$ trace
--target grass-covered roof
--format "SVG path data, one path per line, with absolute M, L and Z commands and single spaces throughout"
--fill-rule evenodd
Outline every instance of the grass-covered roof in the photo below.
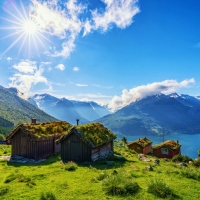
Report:
M 63 140 L 68 137 L 68 136 L 74 128 L 80 136 L 82 140 L 86 142 L 92 146 L 98 146 L 107 142 L 109 142 L 115 139 L 116 139 L 116 135 L 111 132 L 110 130 L 103 126 L 103 124 L 95 122 L 93 123 L 87 124 L 76 126 L 75 126 L 71 129 L 70 130 L 67 134 L 61 137 L 57 142 L 61 142 Z
M 162 147 L 166 147 L 166 146 L 173 150 L 174 150 L 178 149 L 181 145 L 177 142 L 172 140 L 168 140 L 159 144 L 157 144 L 151 147 L 154 149 L 157 149 Z
M 80 133 L 81 135 L 84 139 L 85 140 L 94 146 L 97 146 L 103 144 L 103 143 L 111 141 L 115 139 L 116 137 L 117 136 L 110 131 L 110 130 L 105 127 L 104 126 L 103 124 L 95 122 L 95 123 L 86 124 L 77 126 L 76 128 Z
M 60 136 L 65 134 L 73 127 L 70 123 L 63 121 L 53 121 L 55 122 L 39 123 L 35 123 L 37 124 L 31 123 L 29 123 L 21 124 L 14 129 L 7 138 L 8 139 L 10 139 L 15 133 L 18 129 L 21 129 L 25 134 L 29 134 L 29 136 L 33 139 L 38 139 L 42 137 Z
M 153 142 L 145 137 L 143 138 L 139 138 L 138 140 L 128 143 L 128 146 L 132 144 L 136 143 L 143 147 L 145 147 L 152 143 Z

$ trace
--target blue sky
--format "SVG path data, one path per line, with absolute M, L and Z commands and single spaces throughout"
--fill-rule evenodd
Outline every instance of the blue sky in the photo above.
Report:
M 152 94 L 176 92 L 180 94 L 199 95 L 200 77 L 200 4 L 200 0 L 101 0 L 71 0 L 67 1 L 51 0 L 23 0 L 0 0 L 0 85 L 7 87 L 16 87 L 27 96 L 37 93 L 48 93 L 58 97 L 65 97 L 69 99 L 84 100 L 91 100 L 108 105 L 113 110 L 118 109 L 136 100 Z

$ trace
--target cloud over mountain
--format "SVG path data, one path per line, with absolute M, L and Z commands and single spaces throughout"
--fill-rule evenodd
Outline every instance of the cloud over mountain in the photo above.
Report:
M 44 70 L 43 69 L 42 65 L 41 65 L 38 67 L 36 62 L 27 60 L 23 61 L 22 61 L 12 67 L 17 71 L 9 78 L 11 82 L 10 84 L 9 82 L 9 87 L 13 87 L 17 88 L 20 92 L 24 93 L 27 98 L 29 95 L 29 91 L 31 90 L 32 86 L 37 84 L 38 83 L 43 83 L 47 85 L 48 87 L 52 87 L 51 86 L 48 81 L 47 78 L 42 75 Z
M 118 110 L 119 109 L 135 101 L 151 95 L 153 95 L 161 93 L 168 94 L 176 91 L 181 88 L 186 87 L 195 82 L 196 81 L 192 78 L 188 80 L 184 80 L 180 82 L 178 82 L 175 80 L 167 80 L 160 82 L 155 82 L 150 84 L 144 85 L 139 86 L 131 89 L 129 91 L 126 89 L 123 90 L 121 96 L 117 96 L 115 95 L 110 102 L 108 106 L 112 111 Z

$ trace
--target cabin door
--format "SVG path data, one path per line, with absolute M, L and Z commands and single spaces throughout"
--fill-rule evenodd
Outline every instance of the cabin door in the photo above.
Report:
M 81 162 L 81 153 L 80 146 L 80 142 L 72 142 L 71 140 L 71 160 L 75 162 Z

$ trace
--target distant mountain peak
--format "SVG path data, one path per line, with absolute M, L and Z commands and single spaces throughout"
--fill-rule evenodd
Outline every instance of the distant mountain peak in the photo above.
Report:
M 168 95 L 169 97 L 176 98 L 181 97 L 176 93 L 172 93 Z

